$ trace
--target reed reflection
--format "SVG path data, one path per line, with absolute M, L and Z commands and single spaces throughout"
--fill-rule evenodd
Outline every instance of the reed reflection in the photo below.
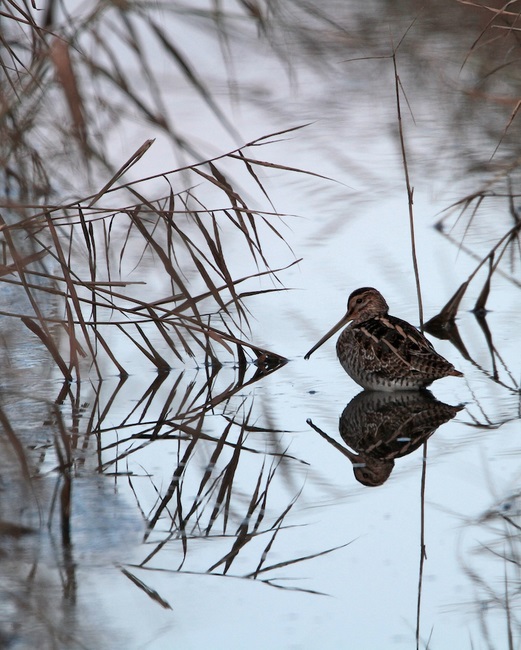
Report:
M 347 447 L 340 444 L 308 420 L 310 426 L 352 462 L 355 479 L 367 487 L 383 485 L 394 469 L 395 459 L 405 456 L 415 451 L 436 431 L 438 427 L 452 419 L 463 407 L 462 405 L 452 406 L 439 401 L 427 390 L 393 392 L 362 391 L 346 405 L 339 422 L 339 432 Z

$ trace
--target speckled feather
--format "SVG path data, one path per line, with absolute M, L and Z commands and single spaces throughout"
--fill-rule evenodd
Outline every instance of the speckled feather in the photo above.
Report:
M 337 342 L 337 354 L 342 365 L 348 374 L 358 383 L 367 389 L 392 390 L 399 388 L 414 389 L 427 386 L 437 379 L 450 375 L 460 375 L 449 362 L 437 353 L 431 344 L 419 331 L 406 321 L 387 315 L 373 317 L 359 323 L 354 323 L 345 328 Z
M 453 418 L 462 409 L 463 405 L 452 406 L 436 400 L 428 390 L 422 391 L 402 391 L 395 393 L 388 392 L 362 391 L 346 406 L 340 418 L 339 431 L 342 438 L 354 453 L 349 455 L 356 479 L 366 486 L 377 486 L 385 482 L 393 470 L 394 460 L 413 452 L 430 437 L 439 426 Z
M 395 383 L 412 388 L 427 386 L 435 380 L 450 375 L 460 375 L 449 362 L 435 352 L 434 348 L 422 334 L 406 321 L 390 316 L 373 318 L 358 324 L 352 324 L 343 331 L 337 342 L 337 354 L 342 365 L 350 376 L 364 387 L 381 389 Z
M 447 376 L 463 376 L 449 362 L 436 352 L 430 342 L 417 329 L 407 322 L 388 314 L 388 306 L 384 298 L 376 289 L 367 287 L 354 291 L 349 297 L 347 315 L 307 353 L 306 359 L 335 332 L 347 323 L 352 321 L 342 332 L 337 343 L 337 355 L 344 369 L 358 384 L 367 389 L 388 391 L 399 390 L 412 390 L 426 387 L 434 381 Z

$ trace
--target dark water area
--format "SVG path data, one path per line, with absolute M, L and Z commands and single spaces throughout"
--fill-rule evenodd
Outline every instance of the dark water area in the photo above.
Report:
M 224 23 L 205 3 L 146 8 L 156 27 L 140 22 L 131 8 L 110 7 L 101 18 L 93 5 L 60 4 L 47 29 L 70 36 L 70 26 L 94 24 L 76 50 L 106 64 L 111 43 L 143 104 L 110 92 L 106 75 L 81 86 L 91 142 L 105 153 L 82 174 L 82 157 L 67 131 L 71 106 L 57 89 L 41 96 L 46 115 L 61 118 L 60 137 L 50 144 L 45 119 L 31 144 L 36 152 L 51 150 L 52 189 L 27 188 L 12 170 L 26 161 L 30 145 L 14 163 L 3 146 L 5 194 L 1 216 L 10 225 L 35 217 L 27 231 L 2 228 L 4 250 L 13 251 L 9 237 L 17 238 L 21 258 L 2 267 L 0 418 L 1 429 L 0 520 L 1 593 L 0 646 L 7 648 L 325 648 L 517 648 L 521 639 L 519 600 L 520 426 L 519 126 L 517 113 L 520 88 L 519 7 L 441 2 L 333 2 L 225 5 Z M 420 325 L 396 87 L 399 94 L 405 161 L 413 197 L 412 209 L 424 323 L 441 314 L 453 296 L 454 320 L 427 328 L 429 341 L 465 376 L 440 379 L 427 392 L 375 393 L 360 390 L 337 362 L 333 339 L 305 360 L 304 355 L 345 312 L 348 295 L 359 286 L 378 287 L 394 315 Z M 265 164 L 250 168 L 238 157 L 215 161 L 225 177 L 205 166 L 199 175 L 169 171 L 226 152 L 273 133 L 244 152 Z M 217 275 L 219 255 L 203 257 L 210 239 L 234 278 L 246 278 L 218 302 L 209 287 Z M 225 189 L 229 181 L 255 210 L 255 221 L 237 228 L 240 200 Z M 157 225 L 155 216 L 198 208 L 207 231 L 188 218 Z M 166 29 L 204 89 L 157 36 L 158 25 Z M 35 303 L 30 297 L 67 266 L 68 280 Z M 122 177 L 115 173 L 144 142 L 156 138 Z M 90 198 L 56 213 L 49 206 L 81 196 Z M 136 200 L 155 239 L 139 228 Z M 84 312 L 94 344 L 80 327 L 77 309 Z M 198 303 L 177 300 L 185 283 Z M 166 319 L 189 314 L 184 329 Z M 113 188 L 144 178 L 123 195 Z M 203 336 L 195 311 L 213 328 Z M 30 241 L 49 255 L 34 259 Z M 33 216 L 51 212 L 55 226 Z M 91 299 L 97 281 L 106 293 Z M 265 260 L 277 274 L 264 273 Z

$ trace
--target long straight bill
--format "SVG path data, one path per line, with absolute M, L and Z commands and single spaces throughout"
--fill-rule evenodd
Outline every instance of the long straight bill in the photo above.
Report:
M 352 319 L 347 314 L 330 330 L 321 338 L 317 344 L 308 351 L 304 358 L 308 359 L 314 351 L 315 351 L 332 336 L 342 328 Z

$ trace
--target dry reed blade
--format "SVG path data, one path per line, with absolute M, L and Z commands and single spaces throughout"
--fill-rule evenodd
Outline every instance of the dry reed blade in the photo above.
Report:
M 188 342 L 186 335 L 185 337 L 186 332 L 182 322 L 176 323 L 168 322 L 167 324 L 172 328 L 176 335 L 178 340 L 183 348 L 184 352 L 188 357 L 195 358 L 195 354 Z M 179 360 L 183 361 L 182 355 L 178 352 L 176 347 L 175 353 Z
M 252 351 L 257 358 L 265 356 L 275 359 L 286 361 L 284 357 L 268 350 L 260 348 L 246 341 L 240 339 L 228 333 L 212 328 L 211 332 L 206 332 L 205 328 L 200 325 L 196 320 L 185 316 L 183 320 L 184 325 L 188 331 L 200 332 L 209 336 L 213 339 L 219 342 L 224 342 L 238 344 Z
M 166 126 L 169 124 L 169 112 L 168 107 L 163 100 L 160 84 L 161 82 L 155 73 L 154 61 L 148 62 L 148 51 L 149 41 L 141 29 L 137 28 L 137 26 L 131 18 L 131 13 L 126 9 L 120 9 L 118 13 L 127 31 L 124 39 L 126 44 L 134 51 L 136 61 L 141 70 L 141 77 L 147 82 L 147 90 L 146 94 L 153 102 L 158 120 Z M 146 18 L 146 13 L 142 15 Z
M 324 556 L 351 545 L 355 540 L 351 540 L 350 542 L 326 549 L 319 552 L 280 562 L 267 566 L 258 569 L 254 572 L 245 575 L 246 578 L 257 578 L 261 573 L 265 573 L 277 569 L 282 568 L 313 559 Z M 276 530 L 269 545 L 270 548 L 278 531 Z
M 80 381 L 80 367 L 78 355 L 79 353 L 82 357 L 86 357 L 86 354 L 76 338 L 72 313 L 69 301 L 66 300 L 65 304 L 67 319 L 67 326 L 64 328 L 68 335 L 69 340 L 70 360 L 70 365 L 75 369 L 76 379 Z
M 173 224 L 172 225 L 176 230 L 185 243 L 186 248 L 189 250 L 191 257 L 203 278 L 208 289 L 207 295 L 212 297 L 221 308 L 233 321 L 233 314 L 227 309 L 227 305 L 222 299 L 220 295 L 223 289 L 228 290 L 231 294 L 233 304 L 237 310 L 239 317 L 246 317 L 246 313 L 241 300 L 238 297 L 235 288 L 237 283 L 232 277 L 225 260 L 225 255 L 221 245 L 217 222 L 214 214 L 211 214 L 211 223 L 213 227 L 211 234 L 206 228 L 198 214 L 193 215 L 194 222 L 203 236 L 206 244 L 212 256 L 215 267 L 209 258 L 197 247 Z M 222 287 L 217 287 L 206 270 L 206 265 L 210 265 L 218 271 L 225 283 Z M 198 256 L 202 258 L 200 262 Z
M 243 161 L 248 172 L 254 180 L 257 185 L 263 194 L 270 204 L 273 210 L 275 211 L 275 207 L 272 202 L 267 192 L 264 187 L 260 181 L 258 176 L 255 171 L 253 166 L 250 162 L 245 156 L 242 150 L 238 150 L 238 155 L 242 161 Z
M 151 343 L 141 327 L 137 323 L 133 323 L 133 327 L 138 331 L 145 343 L 146 347 L 139 343 L 137 339 L 129 334 L 123 326 L 116 324 L 116 327 L 126 335 L 132 342 L 135 347 L 160 371 L 168 372 L 170 370 L 170 366 L 166 361 L 157 351 Z
M 87 248 L 89 269 L 90 273 L 90 282 L 92 283 L 91 300 L 92 305 L 91 312 L 91 319 L 97 321 L 96 296 L 95 288 L 97 283 L 97 261 L 96 242 L 92 223 L 87 223 L 82 209 L 78 207 L 78 214 L 85 244 Z M 108 262 L 107 264 L 107 269 L 110 269 Z M 110 271 L 108 274 L 110 282 Z
M 71 265 L 67 262 L 60 238 L 51 218 L 48 216 L 47 221 L 48 228 L 54 245 L 55 256 L 61 267 L 64 281 L 67 287 L 68 293 L 72 301 L 77 319 L 92 357 L 93 363 L 100 376 L 100 371 L 97 362 L 96 356 L 83 315 L 81 307 L 81 302 L 77 293 L 75 283 L 72 277 Z
M 223 212 L 228 218 L 243 234 L 252 256 L 255 260 L 259 254 L 267 266 L 267 263 L 262 253 L 255 228 L 253 232 L 253 238 L 249 233 L 244 218 L 248 213 L 247 206 L 242 201 L 238 195 L 218 171 L 213 162 L 209 162 L 209 166 L 211 167 L 213 174 L 207 174 L 197 167 L 193 167 L 192 171 L 222 190 L 228 197 L 232 205 L 233 211 L 237 219 L 233 219 L 229 210 L 223 210 Z
M 166 360 L 161 356 L 156 348 L 152 343 L 149 338 L 139 324 L 134 323 L 134 327 L 137 329 L 141 336 L 151 353 L 148 357 L 154 364 L 159 372 L 170 372 L 170 366 Z
M 491 161 L 499 149 L 503 141 L 506 136 L 509 129 L 515 119 L 521 108 L 521 99 L 516 104 L 510 116 L 508 123 L 506 124 L 502 134 L 490 158 Z
M 194 169 L 207 166 L 211 163 L 235 158 L 242 161 L 242 157 L 238 153 L 249 147 L 256 147 L 265 146 L 271 142 L 276 142 L 275 138 L 299 130 L 308 126 L 308 124 L 303 124 L 259 137 L 230 151 L 218 155 L 210 158 L 201 159 L 201 162 L 193 163 L 133 180 L 123 183 L 116 188 L 111 188 L 105 193 L 109 194 L 113 192 L 132 188 L 136 185 L 156 180 L 163 179 L 172 175 L 194 170 Z M 252 164 L 311 176 L 325 180 L 336 182 L 332 178 L 315 173 L 308 170 L 260 160 L 249 158 L 247 160 Z M 76 200 L 60 206 L 56 206 L 55 210 L 59 210 L 77 207 L 79 203 L 85 203 L 94 198 L 97 194 L 88 197 L 84 197 L 81 201 Z M 37 212 L 31 217 L 31 221 L 45 214 L 44 212 Z M 47 212 L 53 211 L 47 208 Z
M 41 260 L 45 258 L 48 254 L 47 250 L 37 252 L 23 256 L 15 263 L 4 265 L 0 265 L 0 277 L 2 276 L 11 274 L 15 272 L 20 268 L 23 268 L 30 264 Z
M 74 134 L 80 142 L 85 151 L 87 147 L 87 126 L 85 118 L 85 109 L 78 84 L 78 79 L 71 60 L 69 44 L 61 38 L 54 38 L 51 43 L 49 50 L 50 58 L 55 68 L 58 80 L 62 88 L 66 98 L 74 127 Z
M 430 319 L 426 325 L 427 326 L 431 326 L 435 323 L 440 324 L 443 326 L 455 319 L 459 308 L 460 303 L 470 283 L 470 278 L 466 282 L 462 283 L 458 289 L 442 309 L 438 315 Z
M 45 317 L 36 289 L 65 300 L 63 326 L 69 337 L 70 363 L 68 377 L 80 375 L 83 346 L 90 355 L 99 377 L 98 354 L 103 353 L 125 374 L 105 333 L 99 335 L 98 327 L 119 326 L 115 319 L 104 318 L 108 311 L 126 316 L 129 304 L 146 308 L 149 322 L 156 327 L 174 355 L 180 360 L 202 348 L 205 359 L 215 365 L 219 363 L 217 344 L 232 357 L 238 344 L 243 361 L 246 347 L 263 363 L 265 359 L 279 357 L 237 338 L 231 330 L 242 332 L 250 316 L 243 300 L 256 292 L 237 292 L 237 284 L 245 279 L 235 280 L 227 258 L 226 239 L 221 238 L 222 221 L 240 230 L 255 265 L 262 263 L 275 281 L 279 281 L 266 258 L 263 237 L 265 229 L 284 239 L 275 220 L 280 215 L 251 210 L 225 165 L 237 161 L 247 170 L 247 178 L 273 206 L 258 170 L 264 167 L 286 171 L 308 172 L 248 156 L 247 151 L 282 139 L 307 125 L 286 129 L 256 138 L 229 152 L 210 158 L 195 156 L 199 161 L 128 182 L 124 177 L 148 150 L 154 140 L 148 140 L 114 172 L 101 147 L 96 153 L 88 148 L 93 113 L 83 101 L 84 79 L 103 78 L 110 89 L 172 138 L 181 150 L 193 152 L 193 147 L 172 128 L 162 89 L 137 25 L 149 25 L 155 40 L 223 124 L 228 120 L 193 66 L 170 35 L 149 13 L 117 10 L 112 39 L 103 38 L 103 12 L 94 6 L 81 25 L 72 14 L 70 28 L 50 36 L 50 30 L 40 29 L 30 15 L 14 2 L 5 13 L 12 20 L 19 20 L 20 34 L 27 36 L 32 63 L 25 63 L 16 38 L 7 43 L 14 70 L 0 63 L 11 86 L 5 113 L 13 117 L 23 138 L 19 151 L 30 145 L 30 137 L 40 125 L 39 99 L 44 107 L 51 86 L 64 93 L 73 125 L 84 154 L 89 154 L 89 159 L 112 171 L 100 190 L 82 199 L 48 201 L 50 189 L 63 186 L 63 193 L 72 185 L 64 169 L 59 177 L 38 152 L 31 158 L 29 149 L 24 150 L 25 159 L 33 161 L 32 179 L 42 180 L 46 201 L 38 200 L 44 194 L 36 187 L 26 193 L 29 199 L 15 208 L 21 219 L 11 225 L 0 222 L 14 264 L 0 267 L 0 275 L 16 270 L 37 317 L 27 316 L 43 342 L 64 365 L 57 342 L 52 345 L 49 323 L 60 319 Z M 158 255 L 172 283 L 171 313 L 152 313 L 148 301 L 114 291 L 112 249 L 119 247 L 119 273 L 123 272 L 123 260 L 139 237 L 144 244 L 143 253 Z M 197 174 L 222 192 L 230 206 L 217 210 L 190 210 L 204 204 L 191 186 L 175 194 L 172 188 L 178 186 L 180 174 L 190 180 Z M 130 338 L 157 368 L 166 370 L 170 366 L 151 338 L 147 327 L 133 322 L 140 336 Z M 30 281 L 23 268 L 32 261 L 39 261 L 47 254 L 60 264 L 60 273 L 41 272 L 42 286 Z M 144 94 L 136 91 L 136 79 L 128 74 L 118 48 L 121 41 L 136 55 L 138 73 L 147 85 Z M 164 178 L 169 186 L 168 196 L 151 200 L 137 187 Z M 190 266 L 207 288 L 194 297 L 183 267 L 185 251 L 190 255 Z M 200 313 L 206 296 L 213 298 L 219 317 L 226 316 L 228 333 L 216 329 L 212 314 Z M 83 279 L 77 268 L 78 239 L 82 237 L 86 248 L 89 279 Z M 22 233 L 39 251 L 28 256 L 18 252 L 14 233 Z M 131 194 L 140 202 L 131 206 L 108 209 L 101 202 L 106 198 L 113 206 L 120 197 Z M 186 209 L 179 211 L 196 231 L 191 232 L 177 223 L 176 203 L 179 195 Z M 54 84 L 43 83 L 47 72 L 42 62 L 54 64 L 57 80 Z M 42 20 L 54 28 L 51 2 Z M 79 46 L 82 33 L 96 46 L 90 49 Z M 23 182 L 23 168 L 12 165 L 14 175 Z M 117 228 L 126 217 L 131 221 L 126 232 Z M 21 104 L 30 99 L 35 117 Z M 120 242 L 112 235 L 114 225 L 123 238 Z M 91 308 L 90 323 L 86 317 L 86 306 Z M 94 103 L 103 97 L 94 95 Z M 57 125 L 62 136 L 63 125 Z
M 163 598 L 159 594 L 156 590 L 151 587 L 147 585 L 141 580 L 124 568 L 120 566 L 120 571 L 134 584 L 146 594 L 150 598 L 155 602 L 165 609 L 173 610 L 168 602 Z
M 40 328 L 38 324 L 28 317 L 22 317 L 21 320 L 33 333 L 37 335 L 51 354 L 54 361 L 67 381 L 72 381 L 73 379 L 71 372 L 69 368 L 61 356 L 51 336 L 41 328 Z
M 489 261 L 489 269 L 486 281 L 476 304 L 476 308 L 484 306 L 484 302 L 488 296 L 491 278 L 493 273 L 498 271 L 498 266 L 501 259 L 508 249 L 511 242 L 516 241 L 517 235 L 521 228 L 521 222 L 516 222 L 514 226 L 507 231 L 494 245 L 484 257 L 480 259 L 476 267 L 469 276 L 466 282 L 462 283 L 456 292 L 438 315 L 432 318 L 427 325 L 434 327 L 439 326 L 444 327 L 455 318 L 461 301 L 470 283 L 488 259 Z M 521 284 L 513 278 L 510 280 L 518 286 L 521 286 Z M 499 249 L 503 246 L 502 250 Z
M 166 325 L 162 319 L 155 314 L 154 310 L 149 309 L 151 320 L 154 324 L 168 346 L 179 360 L 179 361 L 183 362 L 183 358 L 177 347 L 168 332 Z M 174 328 L 174 331 L 176 331 L 177 337 L 183 343 L 183 337 L 178 328 Z M 189 346 L 184 345 L 186 353 L 191 352 Z
M 113 90 L 122 95 L 124 99 L 136 108 L 143 118 L 147 120 L 169 136 L 180 150 L 185 150 L 196 155 L 189 142 L 175 131 L 171 124 L 167 122 L 165 114 L 158 113 L 152 101 L 148 106 L 146 93 L 136 91 L 132 88 L 135 85 L 133 75 L 128 76 L 122 63 L 118 58 L 120 45 L 116 42 L 114 47 L 111 47 L 112 42 L 104 36 L 92 31 L 91 34 L 102 56 L 96 59 L 91 57 L 84 60 L 85 67 L 89 69 L 92 77 L 100 77 L 111 85 Z
M 232 159 L 237 159 L 242 161 L 251 168 L 255 165 L 262 167 L 306 175 L 319 179 L 336 183 L 340 183 L 333 178 L 308 170 L 292 166 L 283 165 L 283 164 L 246 157 L 243 152 L 244 148 L 258 145 L 263 140 L 266 138 L 270 138 L 273 136 L 265 136 L 245 145 L 234 152 L 230 152 L 227 156 Z M 285 134 L 297 129 L 302 128 L 308 125 L 304 125 L 292 128 L 282 131 L 275 135 Z
M 168 256 L 165 252 L 162 246 L 151 237 L 147 229 L 139 216 L 137 209 L 129 214 L 133 223 L 139 231 L 145 240 L 151 247 L 158 256 L 162 263 L 165 270 L 172 279 L 176 286 L 180 287 L 182 292 L 190 306 L 193 313 L 200 319 L 199 313 L 197 307 L 179 273 L 174 268 Z
M 302 261 L 302 257 L 284 266 L 264 271 L 259 271 L 243 277 L 233 280 L 233 288 L 249 280 L 272 275 L 288 269 Z M 175 300 L 177 303 L 174 309 L 169 310 L 169 313 L 180 315 L 185 311 L 190 308 L 191 303 L 187 301 L 179 301 L 180 297 L 171 296 L 149 304 L 153 307 L 158 307 L 166 303 L 169 303 Z M 260 295 L 264 293 L 268 293 L 274 291 L 279 291 L 283 289 L 268 289 L 252 292 L 241 292 L 241 294 L 235 294 L 238 299 L 252 295 Z M 212 296 L 212 291 L 206 291 L 191 297 L 197 302 L 201 302 Z M 228 285 L 224 284 L 215 288 L 219 292 L 223 292 L 228 289 Z M 141 305 L 130 310 L 131 311 L 137 311 L 143 307 Z
M 475 304 L 473 311 L 475 314 L 479 313 L 484 314 L 486 311 L 486 304 L 490 291 L 491 278 L 495 268 L 494 263 L 494 254 L 492 253 L 489 257 L 489 268 L 487 276 L 485 283 Z
M 101 197 L 105 195 L 108 191 L 133 165 L 137 163 L 153 144 L 156 139 L 150 139 L 145 141 L 119 169 L 94 197 L 88 204 L 89 209 L 98 202 Z
M 150 362 L 154 363 L 154 356 L 142 345 L 133 337 L 131 335 L 121 324 L 116 324 L 116 326 L 133 344 Z
M 228 310 L 224 302 L 221 297 L 220 292 L 211 277 L 207 269 L 209 261 L 190 241 L 186 241 L 185 245 L 190 254 L 195 267 L 199 273 L 205 284 L 208 289 L 209 294 L 213 297 L 219 307 L 231 317 L 232 315 Z M 235 294 L 233 280 L 228 272 L 224 270 L 223 277 L 228 281 L 225 286 L 232 294 L 233 301 L 235 305 L 240 305 Z M 196 253 L 204 257 L 202 262 Z M 241 305 L 238 312 L 244 312 Z
M 130 375 L 120 363 L 112 351 L 111 347 L 105 340 L 101 334 L 98 328 L 93 328 L 93 332 L 96 339 L 101 345 L 111 361 L 117 367 L 120 378 L 126 378 Z
M 462 70 L 484 36 L 493 26 L 497 27 L 493 22 L 498 18 L 504 18 L 513 17 L 516 21 L 519 17 L 518 13 L 505 11 L 507 7 L 513 4 L 515 4 L 516 0 L 507 0 L 502 7 L 498 8 L 491 6 L 468 0 L 458 0 L 459 3 L 463 5 L 468 5 L 475 8 L 483 9 L 493 14 L 482 29 L 478 37 L 474 40 L 469 49 L 467 54 L 464 59 L 460 69 Z M 502 37 L 501 35 L 496 37 L 493 37 L 485 44 L 489 44 Z M 507 28 L 512 30 L 512 25 Z

